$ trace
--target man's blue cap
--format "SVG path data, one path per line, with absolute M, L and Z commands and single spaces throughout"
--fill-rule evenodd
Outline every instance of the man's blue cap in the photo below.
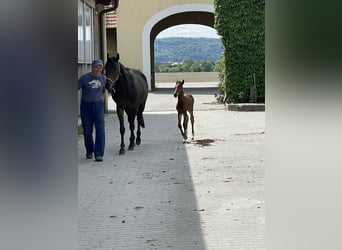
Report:
M 103 66 L 103 61 L 99 59 L 95 59 L 94 61 L 93 59 L 92 66 L 96 66 L 100 65 Z

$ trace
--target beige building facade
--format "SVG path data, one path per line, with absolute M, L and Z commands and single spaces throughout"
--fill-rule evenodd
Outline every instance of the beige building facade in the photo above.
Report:
M 132 67 L 140 69 L 146 76 L 149 81 L 149 90 L 154 89 L 154 41 L 157 35 L 163 30 L 175 25 L 184 24 L 200 24 L 212 27 L 214 26 L 214 0 L 198 0 L 194 1 L 188 0 L 125 0 L 120 2 L 116 11 L 117 17 L 117 51 L 120 55 L 120 59 L 123 64 L 128 67 Z

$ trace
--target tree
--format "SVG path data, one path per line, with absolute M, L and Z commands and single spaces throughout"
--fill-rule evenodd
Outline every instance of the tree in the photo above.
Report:
M 204 72 L 211 72 L 213 68 L 213 63 L 207 62 L 203 62 L 200 67 L 201 67 L 201 71 Z
M 187 58 L 185 61 L 184 59 L 183 65 L 184 65 L 188 68 L 186 69 L 190 69 L 194 63 L 193 59 L 191 58 L 193 57 L 191 57 Z
M 222 38 L 224 49 L 223 53 L 224 63 L 222 71 L 222 84 L 226 85 L 225 89 L 227 92 L 228 102 L 248 102 L 250 99 L 251 86 L 254 86 L 254 75 L 256 80 L 256 88 L 257 102 L 265 102 L 265 54 L 264 50 L 265 46 L 265 28 L 264 24 L 265 20 L 264 16 L 265 0 L 214 0 L 215 10 L 215 27 Z
M 215 67 L 214 65 L 213 71 L 218 72 L 222 72 L 222 60 L 219 60 L 215 62 Z
M 190 70 L 192 72 L 201 72 L 201 68 L 199 64 L 197 63 L 195 64 L 193 64 Z

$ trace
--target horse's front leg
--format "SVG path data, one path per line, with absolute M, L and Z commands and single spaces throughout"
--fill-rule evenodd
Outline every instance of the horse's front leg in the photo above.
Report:
M 187 136 L 188 118 L 189 120 L 188 115 L 186 110 L 183 114 L 184 119 L 183 124 L 184 132 L 183 137 L 185 141 L 186 141 L 188 137 Z
M 136 117 L 135 113 L 128 114 L 128 118 L 130 129 L 131 134 L 130 135 L 130 141 L 129 148 L 127 149 L 132 150 L 133 150 L 135 146 L 135 137 L 134 133 L 135 125 L 135 115 Z
M 181 123 L 182 113 L 180 112 L 178 112 L 178 127 L 183 137 L 184 137 L 184 133 L 182 129 Z
M 125 150 L 124 137 L 125 132 L 124 121 L 124 110 L 120 108 L 117 107 L 117 115 L 119 120 L 120 128 L 121 141 L 119 154 L 121 155 L 125 154 Z

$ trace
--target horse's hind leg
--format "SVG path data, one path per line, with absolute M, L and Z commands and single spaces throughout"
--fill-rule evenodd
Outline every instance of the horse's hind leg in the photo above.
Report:
M 131 134 L 130 135 L 130 143 L 128 148 L 129 150 L 133 150 L 135 146 L 135 137 L 134 132 L 135 126 L 134 121 L 135 123 L 135 114 L 131 114 L 127 116 L 129 117 L 128 118 L 130 129 Z
M 190 117 L 192 129 L 192 136 L 191 140 L 194 140 L 194 119 L 193 110 L 190 110 L 189 113 L 190 113 Z
M 136 141 L 136 145 L 140 145 L 141 143 L 141 136 L 140 125 L 138 121 L 137 135 Z
M 144 103 L 140 105 L 138 109 L 137 116 L 137 121 L 138 125 L 137 132 L 136 144 L 139 145 L 141 144 L 141 132 L 140 127 L 144 128 L 145 126 L 143 115 L 143 112 L 145 107 L 145 103 Z

